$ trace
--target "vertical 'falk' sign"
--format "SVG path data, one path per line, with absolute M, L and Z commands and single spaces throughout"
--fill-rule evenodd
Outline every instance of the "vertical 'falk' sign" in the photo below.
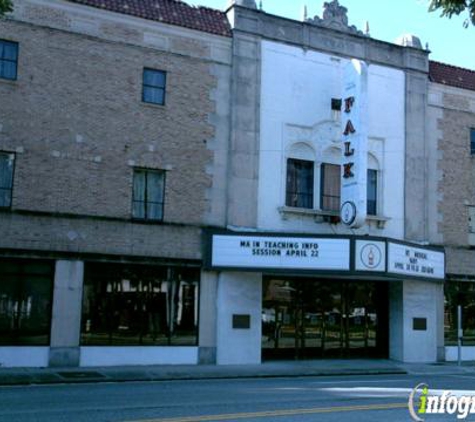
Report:
M 368 143 L 368 74 L 367 65 L 362 61 L 354 59 L 344 66 L 342 113 L 341 111 L 343 138 L 343 144 L 342 151 L 343 155 L 342 166 L 341 201 L 341 221 L 352 228 L 358 228 L 365 224 L 367 209 L 367 165 Z

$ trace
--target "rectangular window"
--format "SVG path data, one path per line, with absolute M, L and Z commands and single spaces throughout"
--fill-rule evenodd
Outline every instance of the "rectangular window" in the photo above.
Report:
M 463 346 L 475 346 L 475 283 L 464 281 L 447 281 L 444 287 L 445 299 L 444 325 L 445 333 L 445 346 L 453 346 L 457 345 L 458 305 L 462 307 Z
M 475 155 L 475 128 L 472 128 L 470 131 L 470 138 L 471 154 L 474 155 Z
M 133 182 L 133 211 L 132 209 L 133 218 L 148 220 L 163 221 L 165 188 L 165 171 L 138 169 L 134 171 Z
M 340 211 L 341 179 L 341 170 L 339 165 L 323 163 L 321 166 L 321 185 L 320 206 L 322 210 L 329 211 Z
M 377 215 L 377 170 L 368 169 L 367 174 L 367 215 Z
M 4 79 L 13 80 L 17 80 L 18 47 L 18 43 L 4 40 L 0 40 L 0 78 Z
M 287 164 L 286 202 L 287 206 L 313 209 L 314 178 L 314 162 L 294 159 L 288 159 Z
M 165 105 L 166 72 L 160 70 L 156 70 L 150 69 L 145 68 L 143 72 L 143 94 L 142 98 L 143 102 L 156 104 L 161 105 Z
M 86 263 L 85 270 L 81 333 L 81 345 L 152 346 L 196 346 L 198 339 L 198 308 L 200 269 L 165 266 L 108 264 L 100 263 Z
M 0 208 L 10 208 L 12 201 L 13 178 L 14 166 L 14 154 L 0 152 Z
M 54 265 L 47 261 L 26 261 L 13 259 L 11 260 L 0 260 L 0 345 L 18 346 L 23 345 L 36 346 L 49 345 L 51 318 Z

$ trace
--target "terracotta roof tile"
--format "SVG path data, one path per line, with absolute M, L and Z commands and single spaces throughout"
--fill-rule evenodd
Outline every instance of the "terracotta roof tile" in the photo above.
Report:
M 475 71 L 450 65 L 433 61 L 429 61 L 429 77 L 432 82 L 443 84 L 464 89 L 475 91 Z
M 225 13 L 221 11 L 204 7 L 195 7 L 179 0 L 68 0 L 71 2 L 137 17 L 183 27 L 214 34 L 231 37 L 231 29 Z

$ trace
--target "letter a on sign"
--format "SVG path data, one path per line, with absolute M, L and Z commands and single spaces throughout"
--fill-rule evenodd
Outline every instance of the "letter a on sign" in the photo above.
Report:
M 356 131 L 351 121 L 352 120 L 348 120 L 348 121 L 345 128 L 344 135 L 347 136 L 356 132 Z
M 367 118 L 368 114 L 368 76 L 367 65 L 362 61 L 353 59 L 344 66 L 342 96 L 345 102 L 344 112 L 341 116 L 342 138 L 342 160 L 343 168 L 341 180 L 341 186 L 342 222 L 353 228 L 358 228 L 365 224 L 367 211 L 367 178 L 368 128 Z M 349 209 L 355 214 L 355 218 L 344 218 Z

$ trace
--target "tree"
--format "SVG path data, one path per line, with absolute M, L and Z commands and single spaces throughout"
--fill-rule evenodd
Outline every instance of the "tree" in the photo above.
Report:
M 12 0 L 0 0 L 0 16 L 2 16 L 6 13 L 11 12 L 13 11 L 13 7 Z
M 469 26 L 470 22 L 475 26 L 475 0 L 430 0 L 429 11 L 441 10 L 442 12 L 441 16 L 446 16 L 450 18 L 454 15 L 458 15 L 464 11 L 467 10 L 469 14 L 469 18 L 464 22 L 464 26 L 467 27 Z

